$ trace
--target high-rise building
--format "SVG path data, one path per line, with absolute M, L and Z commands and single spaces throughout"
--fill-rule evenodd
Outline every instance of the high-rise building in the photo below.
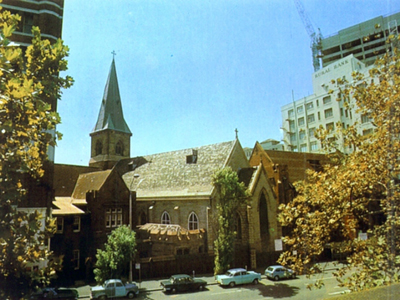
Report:
M 388 16 L 380 16 L 358 24 L 341 30 L 336 34 L 326 37 L 321 40 L 322 66 L 325 67 L 351 54 L 356 58 L 361 61 L 367 66 L 371 65 L 375 62 L 376 58 L 390 50 L 392 45 L 386 42 L 391 34 L 396 34 L 399 32 L 400 20 L 400 13 L 396 13 Z
M 359 133 L 363 135 L 371 133 L 373 126 L 368 116 L 361 115 L 354 109 L 351 110 L 346 108 L 345 101 L 342 97 L 336 83 L 331 83 L 339 79 L 345 79 L 352 84 L 352 74 L 354 70 L 364 74 L 367 82 L 372 80 L 369 76 L 368 70 L 373 66 L 368 67 L 352 54 L 333 63 L 312 74 L 313 90 L 313 94 L 293 102 L 281 107 L 283 137 L 284 149 L 289 151 L 318 153 L 321 152 L 321 146 L 319 141 L 314 135 L 316 130 L 321 126 L 326 129 L 331 131 L 331 135 L 329 138 L 333 139 L 337 123 L 340 121 L 346 128 L 352 125 L 357 121 Z M 339 136 L 335 143 L 339 150 L 346 153 L 352 152 L 351 148 L 344 147 L 343 139 Z M 350 107 L 354 107 L 353 98 L 350 102 Z
M 51 42 L 55 42 L 59 38 L 61 38 L 62 30 L 64 0 L 48 0 L 44 1 L 40 0 L 3 0 L 0 5 L 5 9 L 15 14 L 21 15 L 21 21 L 18 27 L 12 37 L 12 41 L 21 46 L 26 47 L 30 44 L 33 37 L 31 31 L 33 26 L 38 26 L 41 31 L 42 38 L 50 40 Z

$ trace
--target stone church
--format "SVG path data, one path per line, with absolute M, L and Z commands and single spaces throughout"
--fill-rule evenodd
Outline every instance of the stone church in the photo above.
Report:
M 236 224 L 235 261 L 233 267 L 245 267 L 252 269 L 263 267 L 275 262 L 279 254 L 275 249 L 276 240 L 280 240 L 282 230 L 277 221 L 277 195 L 262 163 L 251 166 L 238 139 L 216 144 L 131 158 L 130 153 L 130 141 L 132 134 L 124 119 L 115 64 L 113 59 L 104 92 L 97 121 L 91 134 L 91 155 L 89 166 L 56 165 L 54 182 L 56 198 L 53 204 L 53 216 L 57 217 L 57 231 L 51 243 L 53 252 L 64 255 L 64 272 L 59 277 L 77 280 L 90 280 L 93 273 L 96 250 L 102 248 L 112 230 L 124 224 L 129 225 L 136 231 L 137 251 L 134 265 L 140 268 L 142 278 L 170 275 L 174 273 L 198 273 L 213 272 L 214 244 L 216 237 L 216 203 L 219 197 L 212 184 L 212 175 L 217 170 L 228 166 L 237 172 L 240 180 L 244 182 L 251 194 L 249 201 L 235 214 Z M 138 269 L 133 278 L 138 279 Z

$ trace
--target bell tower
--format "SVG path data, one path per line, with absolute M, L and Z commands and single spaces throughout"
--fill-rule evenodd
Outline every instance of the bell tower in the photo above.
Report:
M 124 119 L 116 71 L 114 58 L 115 52 L 113 52 L 113 58 L 105 88 L 97 121 L 93 130 L 90 134 L 91 138 L 91 157 L 88 165 L 92 167 L 97 167 L 104 170 L 107 169 L 111 169 L 119 160 L 130 157 L 130 139 L 132 134 Z

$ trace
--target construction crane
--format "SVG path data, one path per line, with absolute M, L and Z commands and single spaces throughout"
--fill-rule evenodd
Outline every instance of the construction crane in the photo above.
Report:
M 320 59 L 322 55 L 321 51 L 322 47 L 321 45 L 322 35 L 319 28 L 318 29 L 318 33 L 316 33 L 312 24 L 308 17 L 302 4 L 300 0 L 294 0 L 297 9 L 302 21 L 311 40 L 311 44 L 310 45 L 312 52 L 313 65 L 314 69 L 315 72 L 319 70 L 320 69 L 322 65 Z

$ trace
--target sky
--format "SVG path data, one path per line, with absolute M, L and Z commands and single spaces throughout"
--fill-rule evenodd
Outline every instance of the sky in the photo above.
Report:
M 68 71 L 60 74 L 73 76 L 75 83 L 70 89 L 64 91 L 57 108 L 63 122 L 56 129 L 64 135 L 55 152 L 55 162 L 65 164 L 88 165 L 90 157 L 90 135 L 96 123 L 114 51 L 116 68 L 124 117 L 132 133 L 131 142 L 131 157 L 185 149 L 234 140 L 236 128 L 242 147 L 254 147 L 256 141 L 261 142 L 267 139 L 282 140 L 280 128 L 282 124 L 280 108 L 284 105 L 313 93 L 311 77 L 313 70 L 309 37 L 293 0 L 67 0 L 64 4 L 64 11 L 62 39 L 69 48 Z M 324 37 L 335 34 L 340 30 L 382 15 L 386 16 L 400 11 L 400 2 L 396 0 L 303 0 L 302 3 L 315 31 L 319 28 Z

